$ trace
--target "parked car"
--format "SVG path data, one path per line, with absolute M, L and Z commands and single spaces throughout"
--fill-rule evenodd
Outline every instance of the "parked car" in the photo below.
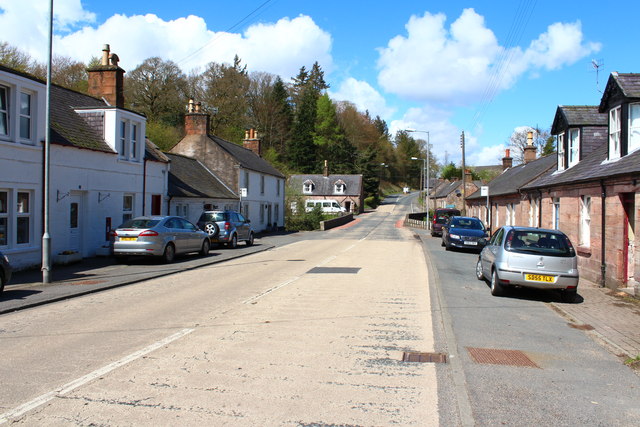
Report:
M 141 216 L 127 221 L 116 229 L 113 234 L 114 238 L 113 253 L 115 257 L 121 259 L 128 256 L 161 256 L 165 262 L 169 263 L 173 261 L 176 255 L 197 252 L 204 256 L 208 254 L 210 249 L 210 242 L 206 233 L 184 218 L 175 216 Z
M 197 223 L 198 227 L 206 232 L 211 243 L 219 243 L 231 248 L 236 248 L 239 241 L 244 241 L 247 246 L 253 245 L 254 241 L 254 231 L 249 220 L 239 213 L 231 210 L 223 211 L 206 211 L 202 213 Z
M 6 284 L 10 281 L 12 273 L 12 268 L 6 255 L 0 252 L 0 293 L 2 293 L 4 289 L 5 284 Z
M 452 216 L 447 223 L 442 226 L 442 244 L 448 251 L 452 248 L 474 249 L 480 252 L 487 242 L 488 235 L 483 223 L 479 219 L 474 217 Z
M 476 267 L 476 275 L 479 280 L 490 279 L 492 295 L 502 295 L 507 286 L 517 286 L 544 289 L 555 289 L 561 291 L 562 300 L 566 302 L 575 302 L 579 277 L 576 253 L 568 237 L 559 230 L 554 230 L 523 227 L 505 226 L 496 231 L 479 256 Z
M 447 208 L 438 208 L 434 210 L 433 218 L 431 226 L 431 236 L 442 236 L 442 229 L 443 225 L 447 223 L 448 219 L 452 216 L 459 216 L 461 212 L 457 209 Z

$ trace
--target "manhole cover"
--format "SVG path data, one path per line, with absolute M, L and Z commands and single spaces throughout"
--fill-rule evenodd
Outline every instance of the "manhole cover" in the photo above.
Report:
M 313 274 L 357 274 L 361 268 L 338 267 L 314 267 L 306 273 Z
M 415 352 L 403 352 L 402 362 L 407 362 L 432 363 L 447 363 L 447 355 L 442 353 Z
M 539 368 L 524 352 L 517 350 L 492 349 L 480 348 L 466 347 L 471 357 L 476 363 L 502 365 L 510 366 Z

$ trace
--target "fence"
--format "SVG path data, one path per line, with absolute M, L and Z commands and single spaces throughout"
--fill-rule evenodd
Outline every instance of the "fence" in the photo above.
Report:
M 427 212 L 419 212 L 417 213 L 410 213 L 405 216 L 404 225 L 410 227 L 424 229 L 428 229 Z

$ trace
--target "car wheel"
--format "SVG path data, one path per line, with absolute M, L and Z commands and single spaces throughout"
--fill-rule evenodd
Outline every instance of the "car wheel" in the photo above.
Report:
M 492 273 L 491 280 L 491 294 L 494 296 L 499 296 L 503 294 L 504 292 L 504 286 L 499 282 L 499 278 L 495 269 L 494 269 Z
M 0 274 L 0 294 L 4 291 L 5 283 L 5 279 L 3 274 Z
M 566 289 L 562 291 L 561 292 L 561 298 L 563 302 L 568 303 L 573 303 L 576 301 L 577 297 L 577 289 Z
M 254 234 L 251 232 L 247 241 L 246 239 L 246 246 L 252 246 L 254 242 Z
M 216 223 L 212 222 L 207 222 L 204 226 L 204 231 L 208 234 L 210 238 L 215 238 L 218 236 L 219 232 L 219 227 Z
M 162 258 L 165 263 L 171 263 L 174 261 L 175 257 L 175 247 L 170 242 L 165 248 Z
M 235 234 L 233 234 L 230 241 L 227 244 L 227 246 L 231 249 L 236 249 L 237 247 L 237 235 Z
M 483 275 L 481 259 L 479 258 L 476 265 L 476 278 L 481 281 L 484 280 L 484 275 Z
M 208 238 L 204 240 L 201 248 L 200 255 L 205 256 L 207 256 L 210 250 L 210 243 Z

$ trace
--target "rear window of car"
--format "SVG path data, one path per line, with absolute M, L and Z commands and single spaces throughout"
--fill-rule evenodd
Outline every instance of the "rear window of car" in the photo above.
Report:
M 161 220 L 153 219 L 134 219 L 129 220 L 122 224 L 119 228 L 142 229 L 146 229 L 151 228 L 158 224 Z
M 437 224 L 445 224 L 451 216 L 461 215 L 460 214 L 460 212 L 456 210 L 444 210 L 442 211 L 436 210 L 434 214 L 434 219 Z
M 201 215 L 199 222 L 210 222 L 225 221 L 225 213 L 223 212 L 206 212 Z
M 483 224 L 479 220 L 468 218 L 453 218 L 451 222 L 451 226 L 455 228 L 469 229 L 478 230 L 483 230 L 484 228 Z
M 575 252 L 573 247 L 566 235 L 560 233 L 532 230 L 511 230 L 507 236 L 504 248 L 512 252 L 551 256 L 568 257 L 575 256 Z

